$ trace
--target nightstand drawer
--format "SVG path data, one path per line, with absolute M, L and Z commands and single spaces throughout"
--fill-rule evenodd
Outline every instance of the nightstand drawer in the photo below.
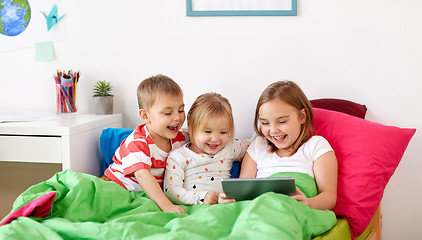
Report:
M 27 162 L 52 163 L 62 163 L 61 154 L 61 137 L 57 136 L 30 136 L 8 135 L 0 136 L 0 161 Z

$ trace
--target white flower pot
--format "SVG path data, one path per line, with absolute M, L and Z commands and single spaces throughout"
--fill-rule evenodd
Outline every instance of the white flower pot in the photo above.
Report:
M 101 97 L 93 97 L 93 113 L 97 115 L 101 115 L 112 114 L 113 112 L 113 96 L 105 96 Z

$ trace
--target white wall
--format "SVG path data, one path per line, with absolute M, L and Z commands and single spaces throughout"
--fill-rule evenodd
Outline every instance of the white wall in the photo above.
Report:
M 123 112 L 125 127 L 132 128 L 139 124 L 135 93 L 138 83 L 143 79 L 157 73 L 169 75 L 179 83 L 184 91 L 187 109 L 199 94 L 211 91 L 219 92 L 231 101 L 235 116 L 237 137 L 244 138 L 250 136 L 255 105 L 261 91 L 272 81 L 287 79 L 296 81 L 310 98 L 331 97 L 342 98 L 366 104 L 368 108 L 368 119 L 389 125 L 417 128 L 418 132 L 413 138 L 397 170 L 387 187 L 383 201 L 383 229 L 384 239 L 417 239 L 420 234 L 416 227 L 422 210 L 419 201 L 422 197 L 421 187 L 422 149 L 422 102 L 419 96 L 422 86 L 422 16 L 420 12 L 422 1 L 406 0 L 339 1 L 335 0 L 316 1 L 308 0 L 298 1 L 298 17 L 219 17 L 199 18 L 185 17 L 185 0 L 155 0 L 101 1 L 63 0 L 58 9 L 66 14 L 64 20 L 68 40 L 54 43 L 55 60 L 50 62 L 35 62 L 34 47 L 0 54 L 0 109 L 33 109 L 55 111 L 53 75 L 56 70 L 80 70 L 82 75 L 78 89 L 79 112 L 88 112 L 92 86 L 95 81 L 104 79 L 112 82 L 115 89 L 116 112 Z

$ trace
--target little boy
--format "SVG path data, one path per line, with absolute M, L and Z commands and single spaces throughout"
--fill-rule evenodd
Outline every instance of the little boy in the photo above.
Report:
M 158 206 L 163 212 L 186 213 L 180 206 L 172 204 L 162 191 L 163 178 L 167 157 L 170 151 L 183 145 L 188 139 L 187 135 L 179 131 L 185 120 L 183 93 L 179 85 L 169 77 L 162 75 L 156 75 L 142 81 L 139 85 L 137 91 L 140 118 L 144 123 L 136 128 L 121 144 L 119 148 L 117 149 L 113 158 L 114 163 L 109 166 L 105 172 L 105 176 L 125 188 L 131 191 L 144 191 Z

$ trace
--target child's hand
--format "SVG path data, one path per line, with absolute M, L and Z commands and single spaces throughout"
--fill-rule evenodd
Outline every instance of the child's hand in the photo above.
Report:
M 183 208 L 177 205 L 171 204 L 167 205 L 166 205 L 161 209 L 163 212 L 180 213 L 186 213 Z
M 236 202 L 236 199 L 232 198 L 227 198 L 227 195 L 224 193 L 219 193 L 218 198 L 218 203 L 220 204 L 224 204 Z
M 298 187 L 296 187 L 296 194 L 291 196 L 291 198 L 292 198 L 300 202 L 305 204 L 305 205 L 309 206 L 308 203 L 308 199 Z
M 204 203 L 202 204 L 217 204 L 218 202 L 219 196 L 218 198 L 219 194 L 220 193 L 212 191 L 208 191 L 206 194 L 205 198 L 204 199 Z
M 236 201 L 235 199 L 231 199 L 225 198 L 228 196 L 224 193 L 222 193 L 210 191 L 206 194 L 204 201 L 204 204 L 223 204 L 232 203 Z

